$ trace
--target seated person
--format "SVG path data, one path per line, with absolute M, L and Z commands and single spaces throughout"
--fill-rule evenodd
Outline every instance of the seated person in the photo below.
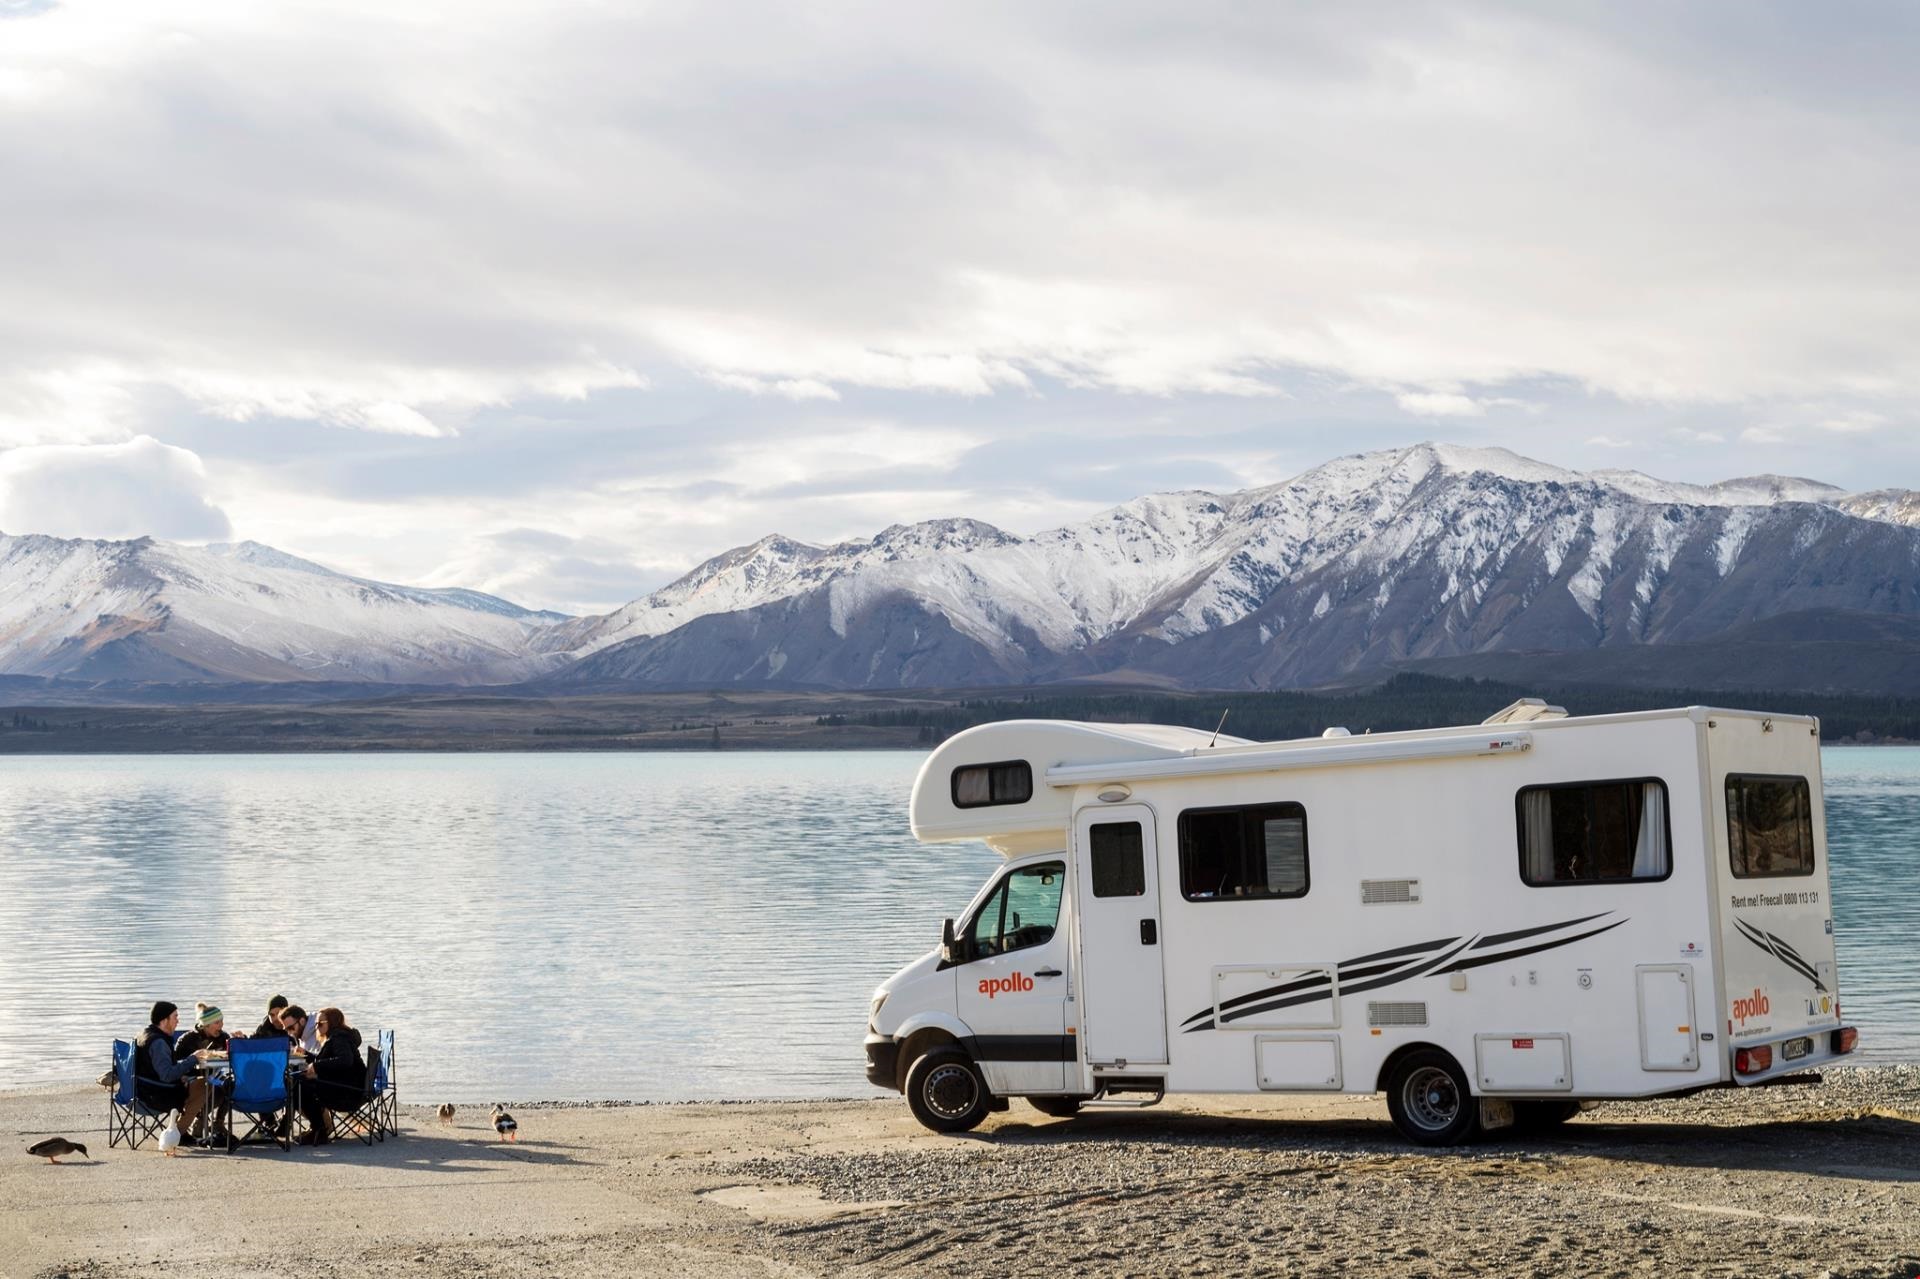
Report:
M 206 1101 L 206 1080 L 187 1076 L 187 1062 L 175 1058 L 172 1041 L 178 1027 L 179 1017 L 177 1006 L 167 1001 L 158 1001 L 152 1006 L 149 1025 L 137 1038 L 135 1044 L 135 1087 L 138 1098 L 156 1112 L 180 1111 L 180 1124 L 183 1129 L 191 1128 L 204 1109 Z
M 289 1002 L 285 996 L 276 994 L 270 999 L 266 1015 L 252 1034 L 257 1038 L 268 1038 L 285 1033 L 281 1021 L 282 1011 L 289 1006 Z
M 310 1056 L 317 1055 L 319 1048 L 316 1026 L 304 1009 L 297 1005 L 290 1005 L 281 1012 L 280 1023 L 283 1032 L 291 1041 L 295 1051 Z
M 227 1052 L 230 1038 L 225 1030 L 222 1010 L 217 1005 L 199 1004 L 195 1028 L 180 1036 L 175 1042 L 173 1051 L 176 1061 L 182 1061 L 204 1050 L 210 1052 Z
M 361 1038 L 359 1032 L 348 1026 L 341 1010 L 328 1006 L 318 1012 L 316 1022 L 319 1050 L 317 1058 L 305 1069 L 299 1104 L 308 1121 L 310 1131 L 300 1139 L 302 1144 L 323 1145 L 332 1139 L 332 1130 L 329 1110 L 351 1111 L 358 1108 L 365 1099 L 366 1065 L 360 1054 Z

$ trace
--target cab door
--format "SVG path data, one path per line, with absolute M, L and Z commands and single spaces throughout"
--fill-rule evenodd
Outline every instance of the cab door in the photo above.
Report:
M 975 1036 L 970 1047 L 992 1091 L 1001 1096 L 1065 1090 L 1066 1063 L 1076 1058 L 1073 1038 L 1066 1033 L 1069 956 L 1068 930 L 1061 926 L 1067 880 L 1065 861 L 1057 858 L 1023 863 L 1010 867 L 959 930 L 966 960 L 956 968 L 958 1012 Z
M 1159 879 L 1152 809 L 1134 803 L 1082 810 L 1076 819 L 1077 905 L 1082 964 L 1079 970 L 1082 1034 L 1088 1063 L 1162 1064 L 1168 1061 L 1160 921 Z

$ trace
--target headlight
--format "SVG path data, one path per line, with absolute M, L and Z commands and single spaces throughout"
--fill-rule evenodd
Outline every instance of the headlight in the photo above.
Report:
M 885 991 L 875 995 L 872 1000 L 870 1010 L 870 1023 L 876 1023 L 880 1011 L 889 996 Z

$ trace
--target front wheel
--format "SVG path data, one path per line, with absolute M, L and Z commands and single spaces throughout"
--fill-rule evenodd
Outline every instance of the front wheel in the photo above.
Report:
M 983 1121 L 992 1106 L 993 1098 L 978 1067 L 963 1050 L 948 1046 L 934 1049 L 917 1059 L 908 1070 L 905 1089 L 906 1098 L 914 1116 L 927 1128 L 938 1133 L 955 1133 L 969 1131 Z
M 1387 1097 L 1391 1119 L 1402 1134 L 1416 1144 L 1432 1146 L 1456 1145 L 1471 1140 L 1479 1131 L 1479 1105 L 1462 1070 L 1450 1055 L 1437 1049 L 1424 1049 L 1409 1054 L 1397 1064 L 1387 1083 Z

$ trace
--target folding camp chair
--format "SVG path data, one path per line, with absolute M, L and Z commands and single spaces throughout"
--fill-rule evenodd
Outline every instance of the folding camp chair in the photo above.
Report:
M 137 1092 L 134 1043 L 116 1039 L 113 1043 L 113 1067 L 116 1087 L 110 1096 L 108 1132 L 110 1148 L 125 1143 L 129 1149 L 137 1149 L 142 1141 L 153 1136 L 166 1126 L 172 1110 L 156 1110 L 140 1099 Z
M 376 1096 L 380 1104 L 379 1118 L 382 1134 L 399 1136 L 397 1106 L 397 1072 L 394 1051 L 394 1032 L 390 1028 L 376 1032 L 376 1045 L 380 1062 L 380 1070 L 375 1081 Z
M 247 1143 L 276 1144 L 283 1150 L 290 1149 L 290 1112 L 292 1101 L 286 1084 L 291 1044 L 285 1038 L 232 1039 L 229 1049 L 232 1078 L 225 1104 L 227 1111 L 228 1153 Z M 235 1115 L 246 1117 L 250 1125 L 245 1133 L 235 1132 Z
M 353 1136 L 370 1146 L 377 1140 L 385 1140 L 381 1125 L 382 1103 L 376 1084 L 382 1068 L 380 1049 L 376 1047 L 368 1050 L 364 1087 L 360 1098 L 352 1111 L 339 1111 L 329 1106 L 334 1113 L 334 1133 L 336 1137 Z

